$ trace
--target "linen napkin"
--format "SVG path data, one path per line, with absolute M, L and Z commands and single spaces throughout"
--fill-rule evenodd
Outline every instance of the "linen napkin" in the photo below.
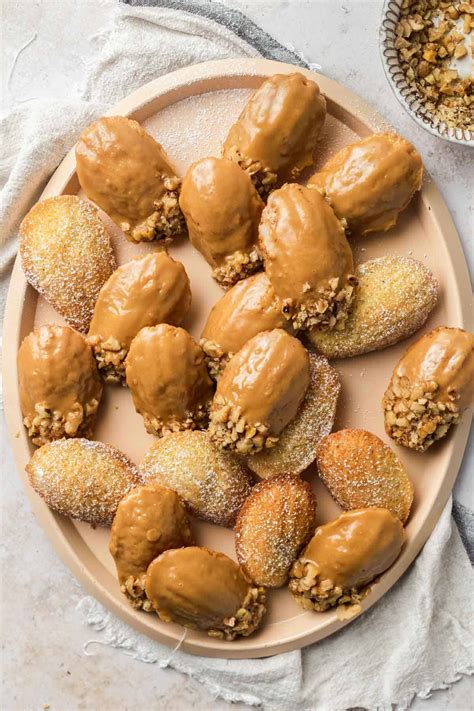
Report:
M 444 688 L 473 670 L 470 643 L 472 636 L 472 569 L 451 515 L 450 500 L 422 553 L 396 586 L 370 610 L 339 633 L 309 648 L 261 660 L 223 660 L 203 658 L 172 650 L 137 633 L 113 617 L 94 599 L 86 596 L 77 607 L 81 618 L 95 633 L 84 651 L 88 654 L 100 654 L 100 643 L 116 647 L 140 661 L 174 668 L 195 678 L 217 697 L 267 708 L 340 710 L 356 706 L 373 709 L 407 708 L 415 696 L 426 698 L 434 689 Z M 215 2 L 203 0 L 133 0 L 118 6 L 111 30 L 97 37 L 97 56 L 78 101 L 34 102 L 17 108 L 1 120 L 2 154 L 0 158 L 0 234 L 2 286 L 6 283 L 17 243 L 15 236 L 23 215 L 38 197 L 46 181 L 86 125 L 140 85 L 176 68 L 211 59 L 259 55 L 306 66 L 306 61 L 291 48 L 283 47 L 238 11 Z M 455 512 L 465 534 L 472 513 L 458 505 Z

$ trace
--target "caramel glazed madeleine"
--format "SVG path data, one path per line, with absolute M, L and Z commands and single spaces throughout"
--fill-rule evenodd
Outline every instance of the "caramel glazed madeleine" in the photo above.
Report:
M 162 146 L 135 121 L 122 116 L 100 118 L 83 132 L 76 146 L 77 172 L 80 184 L 87 196 L 106 212 L 132 242 L 150 241 L 154 240 L 167 241 L 185 230 L 184 220 L 178 204 L 180 181 L 170 164 Z
M 424 335 L 408 349 L 395 368 L 383 399 L 383 405 L 386 433 L 400 445 L 423 452 L 437 440 L 445 436 L 452 425 L 459 423 L 462 410 L 472 405 L 474 384 L 474 335 L 458 328 L 439 327 Z
M 211 439 L 219 448 L 235 450 L 240 454 L 251 455 L 276 444 L 283 429 L 295 416 L 310 384 L 310 365 L 308 353 L 299 341 L 279 328 L 259 334 L 250 340 L 230 361 L 219 380 L 211 409 L 209 433 Z
M 68 327 L 53 325 L 44 325 L 30 333 L 23 341 L 17 355 L 20 401 L 24 424 L 34 445 L 40 446 L 48 442 L 65 437 L 91 437 L 97 410 L 102 394 L 102 385 L 93 356 L 92 351 L 85 338 Z
M 228 160 L 210 157 L 202 159 L 190 167 L 184 179 L 179 202 L 187 224 L 190 241 L 213 268 L 213 277 L 225 289 L 262 268 L 261 255 L 257 244 L 258 230 L 263 204 L 249 177 L 234 163 Z
M 93 347 L 95 356 L 101 373 L 107 383 L 121 383 L 125 386 L 125 359 L 133 339 L 142 328 L 164 323 L 179 325 L 187 313 L 191 303 L 191 293 L 189 279 L 182 264 L 174 260 L 164 252 L 156 252 L 133 260 L 119 267 L 110 277 L 99 293 L 88 335 L 88 341 Z
M 369 583 L 391 566 L 398 556 L 404 543 L 404 529 L 399 519 L 387 510 L 382 508 L 366 508 L 343 513 L 335 520 L 317 528 L 313 537 L 297 561 L 293 564 L 290 574 L 289 589 L 295 599 L 304 609 L 323 612 L 332 607 L 337 607 L 336 611 L 339 619 L 349 619 L 361 611 L 360 601 L 370 592 Z
M 142 329 L 133 340 L 126 361 L 126 380 L 131 392 L 136 410 L 143 416 L 145 427 L 149 433 L 159 436 L 172 432 L 189 429 L 203 429 L 207 426 L 210 403 L 212 396 L 212 382 L 207 371 L 202 350 L 184 329 L 163 324 L 156 326 Z
M 202 333 L 200 344 L 206 355 L 206 360 L 211 377 L 216 381 L 229 361 L 249 339 L 263 331 L 276 328 L 291 329 L 291 326 L 282 313 L 282 305 L 265 273 L 261 272 L 237 283 L 213 306 Z
M 222 639 L 233 640 L 239 636 L 249 636 L 258 628 L 266 611 L 265 604 L 265 589 L 249 583 L 238 565 L 224 554 L 212 551 L 202 547 L 188 547 L 167 551 L 154 560 L 148 568 L 146 582 L 146 594 L 160 618 L 163 622 L 174 622 L 189 628 L 207 631 L 209 636 Z
M 291 320 L 295 329 L 307 329 L 314 328 L 343 330 L 352 304 L 357 280 L 353 273 L 354 269 L 352 252 L 344 232 L 344 228 L 327 202 L 316 189 L 310 189 L 297 184 L 287 184 L 271 194 L 262 215 L 259 231 L 260 244 L 264 259 L 266 273 L 277 295 L 283 303 L 283 312 L 287 319 Z
M 296 180 L 303 169 L 313 163 L 313 152 L 324 123 L 326 114 L 326 102 L 317 84 L 298 72 L 286 75 L 278 74 L 266 79 L 254 93 L 244 108 L 237 121 L 230 129 L 223 147 L 223 156 L 237 162 L 249 175 L 260 193 L 265 196 L 280 182 Z
M 179 495 L 171 489 L 157 485 L 135 487 L 120 503 L 112 524 L 109 551 L 114 559 L 121 590 L 134 608 L 149 611 L 153 608 L 146 598 L 145 590 L 146 572 L 149 564 L 165 550 L 178 548 L 193 544 L 189 518 L 184 503 Z

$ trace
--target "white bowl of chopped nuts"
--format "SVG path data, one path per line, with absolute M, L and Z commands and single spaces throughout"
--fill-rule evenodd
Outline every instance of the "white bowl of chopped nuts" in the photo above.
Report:
M 398 100 L 417 123 L 434 135 L 459 144 L 474 146 L 474 97 L 472 71 L 473 53 L 474 3 L 457 0 L 385 0 L 380 33 L 381 55 L 385 73 Z

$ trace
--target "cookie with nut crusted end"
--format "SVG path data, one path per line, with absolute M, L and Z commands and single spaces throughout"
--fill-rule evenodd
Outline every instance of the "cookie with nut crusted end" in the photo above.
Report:
M 122 116 L 107 116 L 99 119 L 84 130 L 76 146 L 77 173 L 81 186 L 88 197 L 106 212 L 132 242 L 167 241 L 185 230 L 184 220 L 178 202 L 180 182 L 174 171 L 162 146 L 135 121 Z
M 404 542 L 404 529 L 399 519 L 385 508 L 368 508 L 346 512 L 333 521 L 317 528 L 313 537 L 291 569 L 289 588 L 295 599 L 304 609 L 322 612 L 335 606 L 338 619 L 348 619 L 362 611 L 361 602 L 370 591 L 369 584 L 392 565 L 399 555 Z
M 56 310 L 74 329 L 87 333 L 96 300 L 101 289 L 116 267 L 108 233 L 95 207 L 70 194 L 40 200 L 24 218 L 20 227 L 20 252 L 23 270 L 27 280 Z
M 200 344 L 205 353 L 210 374 L 216 381 L 227 363 L 248 340 L 262 331 L 278 328 L 291 329 L 291 325 L 285 318 L 281 310 L 282 305 L 268 279 L 265 273 L 261 272 L 238 283 L 227 292 L 213 307 L 209 315 L 201 337 Z
M 255 486 L 241 509 L 237 518 L 235 529 L 236 534 L 235 541 L 237 558 L 244 572 L 254 583 L 267 587 L 280 587 L 287 582 L 290 567 L 314 532 L 316 504 L 309 483 L 293 475 L 283 474 L 272 478 Z
M 40 446 L 48 442 L 66 437 L 91 437 L 97 410 L 102 394 L 102 385 L 91 349 L 84 337 L 69 328 L 50 324 L 42 326 L 32 332 L 23 340 L 17 355 L 20 401 L 24 424 L 34 444 Z
M 437 302 L 438 284 L 432 273 L 425 265 L 411 258 L 395 256 L 375 259 L 358 266 L 355 272 L 358 283 L 355 292 L 353 304 L 343 331 L 334 331 L 308 330 L 307 337 L 320 353 L 331 359 L 351 357 L 388 347 L 410 336 L 424 324 Z
M 424 335 L 408 349 L 395 368 L 382 402 L 386 433 L 400 445 L 423 452 L 437 440 L 445 436 L 451 426 L 457 424 L 460 420 L 463 409 L 472 405 L 474 389 L 474 335 L 458 328 L 439 327 Z
M 282 431 L 276 444 L 272 447 L 263 450 L 246 459 L 247 465 L 258 477 L 265 479 L 283 473 L 301 474 L 315 459 L 318 445 L 321 439 L 331 432 L 334 422 L 338 398 L 341 386 L 337 371 L 328 363 L 327 359 L 310 352 L 309 354 L 311 375 L 310 384 L 294 418 Z
M 111 525 L 120 501 L 135 487 L 141 483 L 137 468 L 126 455 L 117 449 L 101 442 L 78 438 L 57 440 L 46 444 L 36 450 L 26 468 L 30 483 L 50 508 L 66 516 L 84 521 L 93 525 L 107 526 Z
M 320 477 L 338 504 L 345 510 L 374 507 L 387 509 L 405 523 L 409 515 L 413 499 L 413 488 L 403 465 L 393 451 L 377 436 L 367 431 L 355 429 L 346 429 L 330 434 L 320 442 L 317 452 L 317 464 Z
M 312 164 L 315 145 L 324 123 L 326 114 L 326 102 L 317 84 L 300 73 L 296 72 L 289 74 L 276 74 L 263 81 L 259 88 L 253 94 L 241 113 L 237 121 L 230 129 L 223 147 L 223 155 L 238 163 L 251 177 L 258 191 L 265 197 L 280 182 L 296 179 L 304 168 Z
M 191 243 L 202 254 L 213 269 L 213 276 L 220 285 L 227 288 L 262 268 L 261 256 L 257 245 L 258 229 L 263 203 L 247 174 L 234 163 L 228 160 L 210 157 L 202 159 L 190 167 L 184 179 L 179 203 L 185 218 Z
M 308 353 L 299 341 L 281 329 L 273 329 L 259 334 L 250 340 L 230 361 L 219 380 L 211 409 L 209 432 L 212 441 L 220 448 L 234 450 L 241 454 L 251 455 L 276 444 L 283 429 L 295 416 L 308 388 L 310 380 L 310 369 Z
M 189 547 L 166 551 L 152 562 L 148 569 L 146 583 L 146 594 L 162 622 L 174 622 L 189 628 L 206 631 L 209 636 L 229 640 L 252 634 L 259 626 L 266 611 L 264 589 L 254 586 L 248 582 L 238 565 L 226 555 L 201 547 Z
M 151 604 L 146 598 L 145 589 L 146 571 L 151 562 L 166 550 L 192 545 L 192 537 L 189 517 L 181 497 L 173 490 L 157 485 L 137 486 L 120 502 L 112 524 L 109 551 L 114 559 L 121 591 L 126 596 L 133 607 L 138 609 L 151 610 Z
M 204 429 L 207 425 L 209 408 L 212 395 L 212 383 L 205 364 L 203 351 L 184 329 L 164 324 L 141 329 L 132 342 L 126 360 L 126 382 L 131 391 L 136 410 L 143 416 L 145 427 L 149 433 L 161 436 L 167 433 L 190 429 Z
M 352 252 L 344 233 L 344 229 L 327 202 L 318 191 L 296 184 L 287 184 L 272 193 L 263 212 L 259 230 L 259 240 L 264 259 L 266 273 L 277 295 L 283 303 L 283 312 L 296 329 L 343 329 L 352 303 L 354 287 L 357 281 L 353 273 L 353 261 Z
M 423 164 L 420 156 L 413 145 L 395 133 L 383 133 L 369 136 L 343 148 L 328 161 L 321 171 L 315 174 L 308 182 L 308 186 L 318 187 L 328 198 L 337 216 L 346 220 L 348 229 L 352 234 L 363 235 L 376 231 L 386 231 L 395 225 L 400 212 L 406 208 L 413 196 L 421 187 L 423 172 Z
M 172 488 L 182 497 L 192 514 L 206 521 L 223 526 L 233 526 L 238 512 L 251 490 L 252 479 L 242 460 L 231 453 L 220 450 L 211 443 L 207 432 L 188 430 L 167 435 L 156 442 L 149 450 L 140 466 L 140 473 L 147 484 L 158 484 Z
M 164 323 L 179 325 L 188 311 L 191 303 L 191 293 L 189 279 L 183 265 L 173 259 L 165 252 L 155 252 L 128 262 L 117 269 L 103 286 L 98 297 L 88 335 L 89 342 L 93 347 L 99 368 L 106 382 L 125 384 L 125 359 L 133 339 L 142 328 Z

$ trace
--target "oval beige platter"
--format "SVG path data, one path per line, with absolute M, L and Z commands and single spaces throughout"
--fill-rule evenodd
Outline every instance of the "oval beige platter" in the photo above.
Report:
M 173 647 L 183 638 L 182 627 L 161 623 L 156 615 L 133 611 L 120 594 L 108 548 L 108 531 L 72 521 L 52 512 L 29 486 L 24 470 L 33 450 L 22 424 L 17 385 L 16 352 L 23 337 L 36 325 L 49 321 L 61 323 L 61 318 L 27 285 L 18 258 L 15 264 L 6 309 L 4 347 L 4 374 L 5 406 L 15 459 L 35 514 L 59 555 L 88 592 L 136 630 Z M 182 69 L 144 85 L 108 113 L 127 115 L 139 120 L 162 143 L 182 175 L 190 162 L 207 155 L 218 155 L 222 141 L 250 93 L 268 75 L 294 72 L 296 67 L 267 60 L 239 59 L 206 63 Z M 470 293 L 469 277 L 460 242 L 444 202 L 434 184 L 427 178 L 423 189 L 392 231 L 353 243 L 356 262 L 387 254 L 411 255 L 429 265 L 440 282 L 440 302 L 423 330 L 442 324 L 468 328 Z M 397 448 L 415 486 L 415 502 L 407 528 L 407 543 L 399 559 L 374 587 L 364 604 L 364 610 L 374 604 L 401 576 L 426 542 L 449 496 L 461 462 L 469 430 L 469 418 L 468 414 L 448 438 L 423 455 Z M 269 591 L 269 611 L 263 628 L 250 638 L 229 642 L 209 638 L 205 634 L 188 630 L 181 648 L 192 653 L 216 657 L 235 658 L 263 657 L 310 645 L 343 627 L 333 611 L 322 614 L 307 612 L 298 607 L 286 589 Z M 388 441 L 384 433 L 380 402 L 392 368 L 410 341 L 386 350 L 335 363 L 343 383 L 335 428 L 354 427 L 369 429 Z M 357 96 L 326 77 L 297 68 L 318 82 L 328 101 L 328 118 L 317 152 L 317 165 L 321 165 L 331 153 L 352 140 L 386 128 L 380 116 Z M 96 438 L 120 448 L 138 464 L 154 439 L 144 431 L 141 417 L 135 413 L 128 389 L 107 387 L 95 434 Z M 210 277 L 210 268 L 184 238 L 170 248 L 171 255 L 184 262 L 192 283 L 193 307 L 185 325 L 198 338 L 210 307 L 222 293 Z M 59 166 L 43 193 L 43 197 L 79 191 L 73 150 Z M 196 521 L 197 542 L 235 557 L 232 531 Z M 317 497 L 319 524 L 336 516 L 339 510 L 317 477 L 314 466 L 304 474 L 312 482 Z M 119 263 L 158 247 L 128 244 L 106 217 Z

